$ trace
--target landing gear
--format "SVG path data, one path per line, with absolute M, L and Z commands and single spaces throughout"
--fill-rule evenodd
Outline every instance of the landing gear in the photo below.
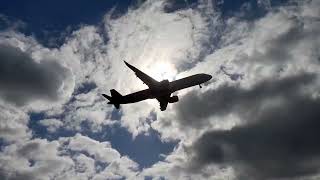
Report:
M 201 84 L 199 84 L 199 87 L 202 88 Z

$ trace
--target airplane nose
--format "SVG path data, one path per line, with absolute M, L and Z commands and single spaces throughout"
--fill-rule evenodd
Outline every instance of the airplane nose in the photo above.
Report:
M 207 76 L 205 77 L 208 82 L 212 77 L 211 75 L 205 74 Z

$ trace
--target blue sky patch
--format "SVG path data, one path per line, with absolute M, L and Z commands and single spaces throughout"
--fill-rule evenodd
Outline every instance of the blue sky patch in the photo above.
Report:
M 134 0 L 120 0 L 122 1 L 115 0 L 99 1 L 101 0 L 84 1 L 70 0 L 66 1 L 62 0 L 49 1 L 35 0 L 28 1 L 14 0 L 6 0 L 0 2 L 0 10 L 1 14 L 6 16 L 10 19 L 19 19 L 27 25 L 22 30 L 22 32 L 27 35 L 33 35 L 41 43 L 45 46 L 52 47 L 57 47 L 63 44 L 66 37 L 74 30 L 78 29 L 83 24 L 91 25 L 100 23 L 105 13 L 115 7 L 114 16 L 115 17 L 127 12 L 128 8 L 135 5 L 138 1 Z M 0 25 L 6 26 L 12 24 L 3 22 Z

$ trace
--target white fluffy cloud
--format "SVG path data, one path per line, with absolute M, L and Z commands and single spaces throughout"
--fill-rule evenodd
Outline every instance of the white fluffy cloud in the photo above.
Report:
M 121 155 L 110 146 L 109 142 L 99 142 L 82 135 L 78 134 L 73 137 L 67 138 L 61 138 L 57 141 L 48 141 L 44 139 L 38 139 L 28 140 L 6 146 L 0 155 L 0 177 L 7 179 L 73 179 L 89 179 L 87 178 L 99 179 L 113 176 L 121 178 L 125 177 L 129 178 L 137 175 L 138 165 L 127 157 Z
M 0 156 L 1 176 L 5 179 L 50 179 L 56 177 L 60 173 L 73 166 L 73 162 L 69 157 L 65 156 L 59 156 L 58 148 L 59 144 L 57 141 L 49 142 L 47 140 L 37 139 L 33 139 L 35 140 L 25 141 L 7 146 L 3 151 Z
M 83 173 L 91 173 L 90 177 L 94 179 L 99 179 L 108 178 L 112 179 L 112 177 L 116 179 L 125 177 L 127 178 L 134 177 L 138 172 L 138 164 L 137 164 L 126 156 L 121 156 L 116 150 L 112 148 L 109 142 L 99 142 L 92 139 L 82 135 L 78 134 L 73 137 L 67 138 L 61 138 L 59 143 L 63 144 L 63 149 L 66 151 L 72 151 L 73 157 L 77 160 L 83 160 L 84 162 L 80 161 L 85 165 L 78 165 L 77 164 L 78 168 L 82 167 Z M 98 166 L 92 167 L 92 160 L 95 163 L 100 163 L 105 164 L 105 167 Z M 76 174 L 79 170 L 78 171 L 76 167 Z M 84 160 L 88 159 L 90 162 Z
M 39 124 L 40 124 L 46 127 L 48 131 L 52 133 L 53 132 L 54 132 L 64 124 L 59 120 L 57 119 L 44 119 L 40 121 L 39 120 Z
M 0 137 L 6 141 L 12 141 L 23 140 L 27 139 L 31 137 L 31 133 L 27 126 L 27 125 L 29 118 L 25 112 L 18 110 L 13 107 L 10 107 L 10 105 L 6 105 L 2 104 L 0 106 L 0 121 L 1 119 L 0 128 Z

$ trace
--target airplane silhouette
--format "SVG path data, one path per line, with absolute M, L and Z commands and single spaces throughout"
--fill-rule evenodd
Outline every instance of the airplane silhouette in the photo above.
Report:
M 187 77 L 170 82 L 168 80 L 164 80 L 159 82 L 152 78 L 135 67 L 124 61 L 129 68 L 135 72 L 136 76 L 144 82 L 149 88 L 133 93 L 123 96 L 118 92 L 114 89 L 110 89 L 111 96 L 105 95 L 107 94 L 102 94 L 102 96 L 109 100 L 108 104 L 112 104 L 118 109 L 120 108 L 120 104 L 126 104 L 133 103 L 141 101 L 148 99 L 152 99 L 154 98 L 158 100 L 160 104 L 161 111 L 166 110 L 168 103 L 174 103 L 180 101 L 177 95 L 171 96 L 173 92 L 186 88 L 197 85 L 201 88 L 201 84 L 210 80 L 213 76 L 206 74 L 197 74 Z

